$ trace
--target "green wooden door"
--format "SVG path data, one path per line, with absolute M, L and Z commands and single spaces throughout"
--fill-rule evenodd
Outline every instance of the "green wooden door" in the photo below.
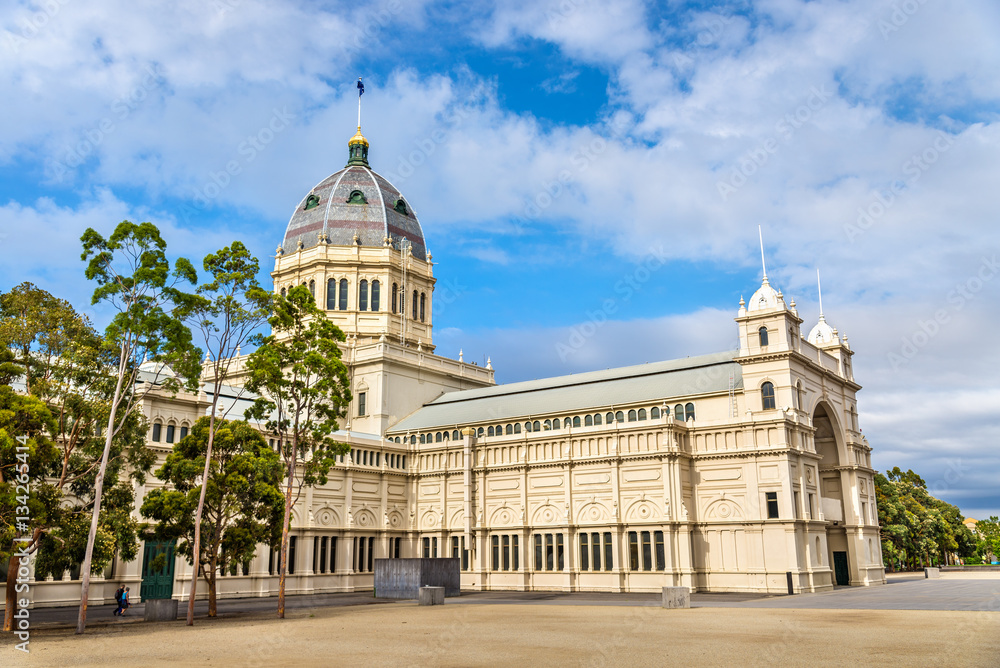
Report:
M 844 586 L 848 586 L 850 582 L 848 563 L 847 552 L 841 551 L 835 551 L 833 554 L 833 559 L 836 582 L 837 585 Z
M 155 599 L 170 599 L 172 595 L 172 589 L 174 574 L 176 541 L 164 542 L 146 541 L 144 547 L 142 573 L 142 581 L 140 593 L 142 600 Z

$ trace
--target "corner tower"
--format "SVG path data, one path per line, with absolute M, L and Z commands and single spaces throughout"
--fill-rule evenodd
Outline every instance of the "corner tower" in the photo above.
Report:
M 368 159 L 369 143 L 359 128 L 348 143 L 349 157 L 348 164 L 313 187 L 298 204 L 290 219 L 282 242 L 276 251 L 275 268 L 272 275 L 276 292 L 283 292 L 298 284 L 308 287 L 327 316 L 352 339 L 384 339 L 429 351 L 434 349 L 432 331 L 433 267 L 420 223 L 412 206 L 392 184 L 369 167 Z

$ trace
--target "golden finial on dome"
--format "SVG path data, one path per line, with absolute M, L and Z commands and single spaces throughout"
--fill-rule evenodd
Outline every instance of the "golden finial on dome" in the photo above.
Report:
M 369 141 L 362 135 L 360 126 L 358 126 L 356 134 L 349 140 L 349 146 L 357 144 L 361 144 L 365 146 L 369 146 Z

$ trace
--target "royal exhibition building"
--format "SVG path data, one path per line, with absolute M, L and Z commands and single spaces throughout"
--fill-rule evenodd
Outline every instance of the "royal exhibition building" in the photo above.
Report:
M 272 275 L 275 292 L 304 284 L 348 338 L 342 347 L 353 399 L 337 439 L 350 444 L 324 485 L 306 489 L 293 509 L 287 591 L 296 594 L 372 590 L 375 558 L 458 557 L 463 590 L 658 592 L 665 586 L 681 586 L 697 592 L 784 592 L 789 585 L 801 593 L 884 583 L 870 446 L 860 431 L 850 345 L 822 316 L 806 330 L 794 304 L 764 278 L 748 301 L 732 305 L 740 347 L 707 355 L 497 386 L 491 362 L 483 366 L 436 354 L 433 334 L 434 268 L 413 204 L 368 165 L 368 142 L 359 130 L 349 141 L 349 164 L 309 189 L 295 207 L 277 251 Z M 91 585 L 91 602 L 111 602 L 119 582 L 138 592 L 155 586 L 184 601 L 193 569 L 177 555 L 159 572 L 149 572 L 153 558 L 174 546 L 148 541 L 135 562 L 115 564 Z M 211 404 L 208 392 L 172 394 L 153 390 L 145 396 L 149 446 L 163 458 Z M 277 555 L 262 544 L 252 561 L 219 578 L 219 598 L 272 596 L 279 587 Z M 38 583 L 33 594 L 38 608 L 78 602 L 80 585 L 67 576 Z M 220 402 L 236 418 L 254 398 L 241 388 L 241 357 Z M 136 490 L 136 514 L 143 498 L 159 481 L 153 478 Z

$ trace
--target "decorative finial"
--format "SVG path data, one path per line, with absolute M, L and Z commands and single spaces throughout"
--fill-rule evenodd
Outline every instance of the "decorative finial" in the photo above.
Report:
M 742 294 L 739 303 L 739 304 L 741 307 L 745 306 L 745 301 L 743 296 Z
M 360 239 L 359 235 L 357 231 L 356 230 L 353 236 L 352 241 L 354 245 L 360 245 Z
M 493 368 L 491 363 L 491 359 L 492 358 L 488 357 L 486 367 L 489 370 L 493 370 Z
M 281 256 L 282 256 L 284 252 L 282 246 L 278 246 L 276 249 L 276 256 L 280 257 Z
M 464 362 L 463 350 L 461 349 L 460 348 L 459 358 L 459 362 Z
M 297 248 L 298 250 L 302 250 L 304 247 L 304 243 L 300 238 L 297 243 Z
M 328 238 L 325 232 L 320 232 L 318 236 L 318 240 L 320 245 L 326 244 L 328 239 Z
M 383 247 L 387 247 L 391 246 L 391 239 L 387 234 L 383 239 Z
M 211 362 L 210 361 L 210 353 L 207 349 L 206 351 L 205 357 L 204 362 L 205 363 Z

